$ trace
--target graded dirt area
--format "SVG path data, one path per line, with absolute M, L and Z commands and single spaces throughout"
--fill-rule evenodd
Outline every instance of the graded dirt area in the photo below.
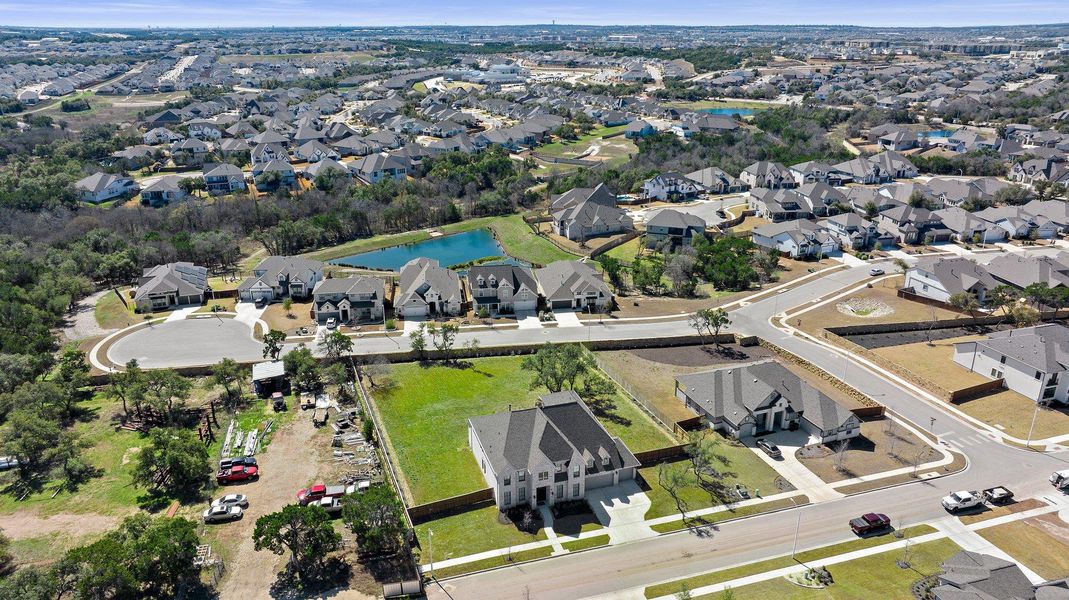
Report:
M 56 534 L 61 534 L 65 536 L 80 537 L 93 534 L 100 534 L 114 529 L 121 520 L 119 517 L 101 515 L 92 513 L 84 514 L 61 513 L 42 517 L 34 510 L 22 510 L 0 516 L 0 528 L 6 536 L 14 540 L 34 538 Z
M 937 459 L 940 454 L 922 439 L 896 423 L 889 428 L 890 420 L 862 422 L 860 436 L 852 439 L 842 458 L 841 471 L 838 467 L 837 445 L 809 447 L 799 450 L 799 458 L 803 465 L 823 480 L 830 483 L 856 477 L 883 472 L 910 466 L 916 461 L 921 464 Z

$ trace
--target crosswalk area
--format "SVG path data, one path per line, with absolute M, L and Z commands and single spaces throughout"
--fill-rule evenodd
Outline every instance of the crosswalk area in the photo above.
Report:
M 964 450 L 971 447 L 996 441 L 988 434 L 978 432 L 967 435 L 950 434 L 937 436 L 942 444 L 956 450 Z

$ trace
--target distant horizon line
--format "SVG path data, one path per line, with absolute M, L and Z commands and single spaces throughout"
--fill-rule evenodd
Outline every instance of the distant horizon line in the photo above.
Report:
M 717 29 L 748 28 L 806 28 L 811 27 L 892 30 L 947 30 L 1069 26 L 1069 21 L 1045 23 L 987 24 L 977 25 L 869 25 L 822 23 L 773 24 L 744 23 L 732 24 L 640 24 L 531 23 L 473 24 L 437 24 L 349 25 L 345 24 L 327 25 L 282 25 L 232 26 L 220 25 L 158 26 L 152 25 L 132 26 L 128 25 L 116 26 L 99 25 L 85 26 L 63 25 L 12 25 L 0 24 L 0 30 L 54 30 L 101 31 L 165 31 L 258 30 L 269 29 L 290 30 L 313 29 L 394 29 L 398 28 L 419 29 L 448 28 L 554 27 L 577 27 L 602 29 L 619 28 L 694 28 Z

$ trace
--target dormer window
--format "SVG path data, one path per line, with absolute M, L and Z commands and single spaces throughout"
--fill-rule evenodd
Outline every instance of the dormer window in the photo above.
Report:
M 610 465 L 610 457 L 606 456 L 602 458 L 602 466 L 605 467 L 609 467 Z
M 588 470 L 594 468 L 594 462 L 593 458 L 591 458 L 587 460 L 587 466 Z

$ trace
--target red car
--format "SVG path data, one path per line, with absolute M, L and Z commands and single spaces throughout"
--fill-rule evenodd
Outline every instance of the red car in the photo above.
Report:
M 217 474 L 217 482 L 220 484 L 257 480 L 259 475 L 257 466 L 253 465 L 235 465 L 228 469 L 220 470 Z
M 858 535 L 864 535 L 878 531 L 883 531 L 891 527 L 891 521 L 887 515 L 875 513 L 868 513 L 858 518 L 852 519 L 849 523 L 853 532 Z
M 302 505 L 307 505 L 325 498 L 340 498 L 355 491 L 356 486 L 335 485 L 329 486 L 322 484 L 317 484 L 305 489 L 298 490 L 297 496 L 298 502 Z

